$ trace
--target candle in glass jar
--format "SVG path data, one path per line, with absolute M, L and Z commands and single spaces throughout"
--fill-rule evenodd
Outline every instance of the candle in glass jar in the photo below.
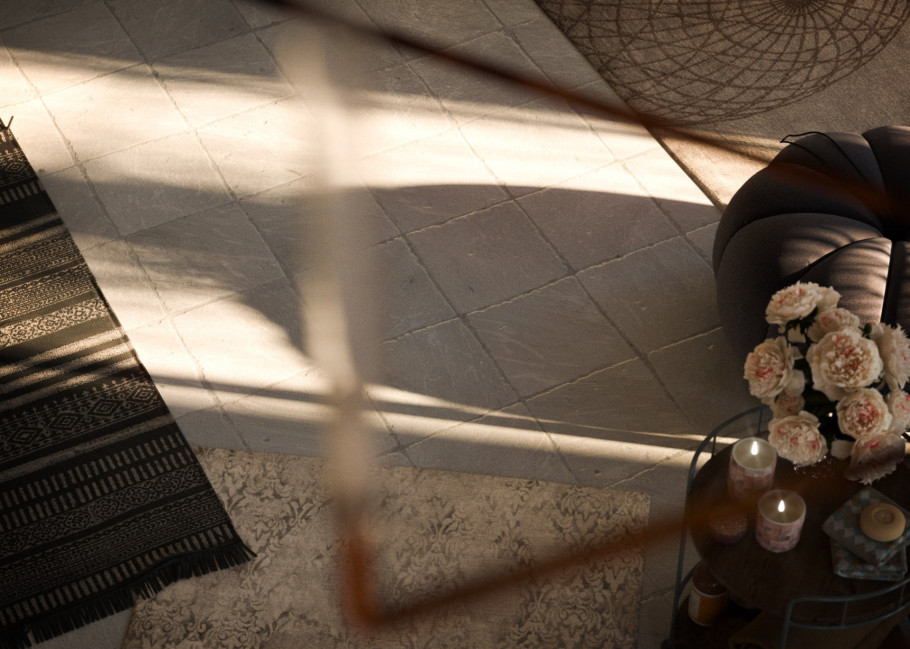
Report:
M 766 441 L 756 437 L 749 437 L 741 440 L 734 445 L 730 456 L 727 485 L 729 495 L 734 498 L 741 498 L 758 494 L 770 488 L 773 481 L 777 458 L 777 453 L 773 446 Z
M 755 533 L 757 541 L 761 547 L 772 552 L 784 552 L 792 549 L 798 544 L 806 513 L 805 501 L 795 492 L 780 490 L 773 490 L 764 494 L 759 501 Z

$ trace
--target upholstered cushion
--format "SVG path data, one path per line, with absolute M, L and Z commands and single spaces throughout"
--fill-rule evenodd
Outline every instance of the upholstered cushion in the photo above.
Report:
M 743 357 L 769 333 L 763 314 L 772 293 L 799 280 L 832 286 L 842 294 L 840 305 L 852 310 L 864 321 L 898 323 L 910 331 L 910 127 L 881 127 L 862 133 L 816 133 L 793 139 L 766 168 L 751 177 L 732 198 L 721 219 L 714 244 L 713 257 L 720 321 L 735 350 Z

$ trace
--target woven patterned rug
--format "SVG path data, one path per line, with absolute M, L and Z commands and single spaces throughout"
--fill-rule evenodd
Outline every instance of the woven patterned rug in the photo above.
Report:
M 98 289 L 92 275 L 10 130 L 0 127 L 0 648 L 24 647 L 133 606 L 136 596 L 152 594 L 173 581 L 242 563 L 251 557 L 148 375 Z
M 636 646 L 643 563 L 641 544 L 630 546 L 587 566 L 452 606 L 449 610 L 404 622 L 396 628 L 370 632 L 348 628 L 342 614 L 337 557 L 339 545 L 333 508 L 324 490 L 323 461 L 301 457 L 203 448 L 197 454 L 240 531 L 259 556 L 248 564 L 176 585 L 136 605 L 122 649 L 295 649 L 502 648 L 567 649 L 588 647 L 630 649 Z M 383 603 L 393 606 L 416 602 L 439 590 L 518 566 L 525 567 L 553 553 L 642 533 L 648 520 L 649 500 L 647 494 L 577 487 L 561 484 L 402 467 L 378 467 L 373 482 L 379 500 L 372 533 L 376 551 L 377 583 Z

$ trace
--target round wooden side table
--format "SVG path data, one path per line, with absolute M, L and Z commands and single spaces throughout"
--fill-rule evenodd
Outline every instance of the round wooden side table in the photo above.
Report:
M 807 503 L 807 513 L 799 544 L 789 552 L 775 553 L 763 549 L 754 538 L 755 502 L 743 504 L 751 527 L 743 539 L 731 544 L 723 544 L 713 539 L 706 526 L 712 514 L 735 505 L 727 495 L 726 479 L 731 446 L 720 449 L 716 440 L 743 418 L 761 409 L 755 408 L 725 422 L 706 437 L 697 450 L 691 466 L 686 498 L 687 528 L 697 552 L 720 583 L 729 590 L 731 601 L 743 609 L 767 612 L 783 618 L 787 626 L 833 628 L 864 624 L 878 617 L 887 617 L 910 603 L 910 577 L 898 583 L 840 577 L 833 572 L 829 537 L 822 529 L 823 522 L 864 485 L 843 478 L 841 466 L 830 464 L 797 471 L 787 460 L 778 459 L 773 487 L 797 491 Z M 873 487 L 906 509 L 910 509 L 910 461 L 908 457 L 893 473 L 875 482 Z M 678 609 L 682 592 L 689 578 L 682 575 L 685 559 L 685 530 L 681 542 L 673 608 Z M 678 618 L 685 614 L 675 610 L 668 647 L 677 647 Z M 711 458 L 699 468 L 700 456 L 710 452 Z

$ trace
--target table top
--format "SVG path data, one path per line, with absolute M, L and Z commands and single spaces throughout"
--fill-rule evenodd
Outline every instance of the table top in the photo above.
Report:
M 704 520 L 712 512 L 731 503 L 726 494 L 727 467 L 732 446 L 721 450 L 699 470 L 693 481 L 687 502 L 692 538 L 698 552 L 717 578 L 743 606 L 783 615 L 789 600 L 801 596 L 851 596 L 876 591 L 888 586 L 889 582 L 838 577 L 833 571 L 829 537 L 822 529 L 822 524 L 835 510 L 863 487 L 861 483 L 845 480 L 840 469 L 834 467 L 824 476 L 811 477 L 804 471 L 795 471 L 792 464 L 783 460 L 778 460 L 773 487 L 799 492 L 807 504 L 806 520 L 798 545 L 792 551 L 773 553 L 760 547 L 754 537 L 755 502 L 747 506 L 751 526 L 745 538 L 729 546 L 712 540 Z M 910 509 L 910 458 L 906 458 L 893 473 L 875 482 L 872 486 L 905 508 Z M 804 606 L 794 612 L 794 619 L 819 621 L 831 617 L 830 606 L 826 608 Z M 877 598 L 863 603 L 860 607 L 851 606 L 851 613 L 864 615 L 872 611 L 883 611 L 891 599 Z

